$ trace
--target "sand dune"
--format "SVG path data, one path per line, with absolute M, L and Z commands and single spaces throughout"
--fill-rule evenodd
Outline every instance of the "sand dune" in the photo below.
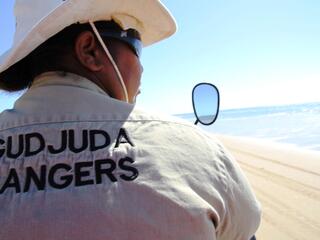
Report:
M 258 240 L 260 239 L 265 240 L 269 239 L 276 240 L 320 240 L 320 152 L 314 152 L 295 148 L 290 146 L 275 144 L 267 141 L 233 137 L 221 136 L 217 136 L 237 160 L 246 174 L 258 198 L 262 205 L 263 211 L 262 223 L 256 235 Z

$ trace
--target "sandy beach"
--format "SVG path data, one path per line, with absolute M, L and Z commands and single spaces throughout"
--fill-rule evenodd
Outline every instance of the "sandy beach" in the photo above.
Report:
M 217 135 L 218 139 L 219 138 L 240 164 L 262 205 L 263 216 L 261 225 L 256 235 L 258 240 L 260 239 L 265 240 L 269 239 L 276 240 L 320 240 L 320 152 L 304 150 L 290 146 L 273 143 L 267 141 L 243 138 L 222 136 Z

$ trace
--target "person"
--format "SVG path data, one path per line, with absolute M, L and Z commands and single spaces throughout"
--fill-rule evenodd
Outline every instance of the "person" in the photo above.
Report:
M 255 234 L 260 222 L 260 206 L 238 164 L 215 138 L 194 126 L 174 118 L 146 112 L 137 108 L 134 103 L 139 91 L 142 68 L 139 58 L 142 48 L 171 36 L 176 30 L 175 20 L 159 0 L 88 0 L 84 1 L 70 0 L 65 1 L 51 0 L 16 0 L 15 11 L 17 22 L 14 45 L 0 59 L 0 88 L 7 91 L 26 90 L 16 102 L 13 108 L 0 113 L 0 239 L 30 239 L 151 240 L 190 240 L 195 239 L 248 240 Z

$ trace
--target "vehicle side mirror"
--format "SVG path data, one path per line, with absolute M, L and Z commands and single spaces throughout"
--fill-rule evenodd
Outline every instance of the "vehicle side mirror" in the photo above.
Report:
M 209 125 L 213 124 L 216 120 L 218 116 L 220 103 L 220 95 L 218 90 L 217 87 L 212 84 L 208 83 L 198 83 L 193 89 L 192 94 L 192 98 L 194 113 L 197 119 L 195 123 L 195 125 L 199 123 L 199 122 L 204 125 Z

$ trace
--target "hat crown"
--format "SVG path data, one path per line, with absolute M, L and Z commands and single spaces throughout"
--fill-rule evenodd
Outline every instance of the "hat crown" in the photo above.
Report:
M 139 31 L 144 47 L 162 40 L 172 35 L 176 30 L 176 25 L 174 19 L 165 7 L 160 0 L 15 0 L 15 6 L 16 28 L 13 45 L 9 50 L 0 57 L 0 73 L 6 70 L 29 54 L 40 45 L 69 25 L 76 23 L 86 23 L 90 21 L 108 21 L 112 19 L 118 23 L 124 29 L 132 28 Z
M 24 38 L 33 27 L 45 17 L 49 13 L 65 2 L 64 0 L 16 0 L 15 5 L 14 12 L 16 19 L 16 30 L 14 39 L 14 43 L 20 42 L 19 40 Z

